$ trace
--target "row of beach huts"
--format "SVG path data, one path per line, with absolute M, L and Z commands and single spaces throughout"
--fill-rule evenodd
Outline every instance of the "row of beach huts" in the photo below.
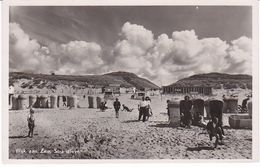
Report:
M 99 108 L 103 98 L 99 96 L 87 96 L 83 95 L 82 97 L 75 95 L 70 96 L 70 95 L 54 95 L 44 94 L 40 95 L 26 94 L 11 94 L 13 95 L 9 95 L 9 110 L 24 110 L 30 108 L 28 107 L 39 108 L 86 108 L 84 107 L 91 108 Z M 83 103 L 80 103 L 80 97 L 81 98 L 81 102 Z

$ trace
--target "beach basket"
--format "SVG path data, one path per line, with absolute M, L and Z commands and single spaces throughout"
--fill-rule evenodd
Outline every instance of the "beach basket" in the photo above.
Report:
M 88 96 L 88 100 L 89 108 L 94 108 L 94 97 L 92 96 Z
M 50 98 L 50 108 L 57 108 L 57 103 L 58 99 L 57 95 L 51 95 Z
M 168 105 L 169 113 L 170 125 L 174 127 L 176 127 L 180 126 L 180 122 L 181 118 L 180 113 L 180 101 L 178 100 L 173 100 L 169 102 Z
M 100 108 L 102 99 L 100 98 L 102 97 L 96 97 L 96 103 L 98 110 Z
M 217 117 L 220 123 L 222 124 L 223 122 L 222 123 L 223 111 L 223 102 L 219 100 L 212 100 L 209 102 L 210 114 L 213 119 L 213 117 Z
M 204 100 L 200 99 L 195 99 L 193 102 L 193 108 L 194 116 L 194 120 L 195 124 L 199 122 L 200 118 L 200 116 L 204 116 Z
M 40 98 L 40 106 L 38 107 L 43 108 L 47 108 L 48 106 L 48 96 L 46 95 L 41 95 Z
M 24 95 L 23 96 L 22 94 L 18 96 L 18 110 L 24 110 L 28 108 L 29 106 L 29 101 L 28 96 Z
M 223 109 L 223 113 L 237 113 L 238 103 L 238 99 L 236 98 L 227 98 L 223 100 L 224 102 Z
M 249 116 L 252 118 L 252 101 L 250 100 L 247 105 L 248 109 Z
M 78 104 L 78 98 L 75 94 L 74 96 L 68 96 L 68 106 L 72 108 L 77 108 Z
M 18 108 L 18 95 L 13 95 L 12 98 L 12 108 L 10 109 L 14 110 L 17 110 Z
M 37 100 L 37 96 L 35 95 L 29 95 L 29 106 L 31 107 L 35 107 L 36 102 Z

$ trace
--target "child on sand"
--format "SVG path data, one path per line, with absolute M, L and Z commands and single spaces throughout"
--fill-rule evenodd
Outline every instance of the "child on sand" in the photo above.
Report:
M 212 119 L 213 120 L 209 122 L 206 127 L 207 130 L 210 138 L 210 140 L 211 142 L 213 137 L 214 137 L 216 138 L 215 143 L 215 149 L 219 143 L 219 138 L 220 140 L 220 144 L 223 144 L 222 140 L 223 138 L 222 130 L 220 126 L 219 127 L 218 119 L 217 117 L 213 117 Z
M 33 111 L 32 107 L 30 107 L 30 112 L 27 118 L 28 126 L 29 130 L 28 137 L 33 137 L 33 133 L 35 125 L 34 110 Z

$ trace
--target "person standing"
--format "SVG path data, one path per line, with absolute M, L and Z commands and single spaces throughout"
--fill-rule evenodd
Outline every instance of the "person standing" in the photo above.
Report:
M 145 110 L 143 116 L 143 122 L 147 121 L 152 114 L 151 105 L 150 107 L 151 102 L 150 104 L 151 100 L 149 97 L 146 97 L 145 100 L 146 104 L 145 105 Z
M 28 135 L 28 137 L 31 137 L 32 139 L 35 125 L 34 110 L 33 111 L 32 107 L 30 107 L 30 112 L 27 118 L 28 126 L 29 130 Z
M 121 104 L 118 99 L 117 97 L 113 104 L 116 114 L 116 118 L 120 117 L 119 116 L 119 112 L 121 105 Z
M 192 107 L 192 102 L 189 98 L 189 96 L 185 96 L 184 98 L 185 99 L 181 101 L 180 106 L 181 112 L 183 115 L 183 122 L 185 126 L 185 127 L 189 128 L 191 127 L 192 119 L 192 115 L 191 111 Z
M 140 101 L 138 105 L 139 115 L 138 120 L 140 121 L 143 115 L 144 118 L 145 109 L 146 105 L 145 97 L 143 96 L 141 101 Z

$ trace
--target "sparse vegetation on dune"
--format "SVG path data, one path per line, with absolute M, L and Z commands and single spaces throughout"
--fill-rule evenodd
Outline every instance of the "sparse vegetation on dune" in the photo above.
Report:
M 224 89 L 230 89 L 239 88 L 246 89 L 244 88 L 252 89 L 252 76 L 248 75 L 240 74 L 235 75 L 219 73 L 209 73 L 205 74 L 200 74 L 191 76 L 180 80 L 175 83 L 171 84 L 171 85 L 180 86 L 209 86 L 214 88 L 215 89 L 220 89 L 222 84 Z
M 9 86 L 10 85 L 16 83 L 18 80 L 23 79 L 29 80 L 30 82 L 23 83 L 21 86 L 23 88 L 29 88 L 36 87 L 41 89 L 41 88 L 45 87 L 51 89 L 55 89 L 57 85 L 65 85 L 77 87 L 86 87 L 89 85 L 102 86 L 106 86 L 110 84 L 118 84 L 123 87 L 135 87 L 138 89 L 150 88 L 153 89 L 158 89 L 159 87 L 153 83 L 146 79 L 138 77 L 138 76 L 132 73 L 124 72 L 118 72 L 110 73 L 102 75 L 84 75 L 80 76 L 72 75 L 56 75 L 38 74 L 18 72 L 10 72 Z

